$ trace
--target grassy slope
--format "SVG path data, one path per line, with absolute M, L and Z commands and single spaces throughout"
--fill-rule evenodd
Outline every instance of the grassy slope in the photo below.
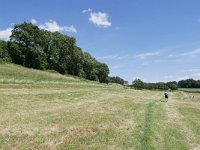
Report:
M 179 150 L 200 148 L 200 121 L 199 117 L 200 111 L 199 94 L 195 93 L 195 99 L 191 99 L 191 95 L 180 91 L 172 93 L 168 103 L 163 102 L 162 92 L 156 91 L 138 91 L 124 88 L 120 86 L 114 86 L 96 83 L 77 78 L 62 76 L 55 73 L 51 73 L 24 68 L 16 65 L 8 64 L 0 65 L 0 149 L 10 148 L 21 149 L 100 149 L 104 150 L 107 149 L 158 149 L 181 149 Z

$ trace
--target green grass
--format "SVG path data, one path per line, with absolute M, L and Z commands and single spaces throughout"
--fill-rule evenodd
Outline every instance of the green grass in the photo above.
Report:
M 86 149 L 98 149 L 102 150 L 109 149 L 117 150 L 115 149 L 125 150 L 123 149 L 159 150 L 163 149 L 170 150 L 177 150 L 192 149 L 199 148 L 200 142 L 199 128 L 200 128 L 199 116 L 200 112 L 199 93 L 195 93 L 195 99 L 191 100 L 191 94 L 180 91 L 170 93 L 170 97 L 168 102 L 163 102 L 163 92 L 159 91 L 137 90 L 123 88 L 122 86 L 101 84 L 83 79 L 60 75 L 56 73 L 34 70 L 11 64 L 0 64 L 0 149 Z
M 188 105 L 186 106 L 180 106 L 178 107 L 180 112 L 184 117 L 184 121 L 186 122 L 187 126 L 189 126 L 191 129 L 193 133 L 196 137 L 196 140 L 197 138 L 199 143 L 200 141 L 200 118 L 199 120 L 200 116 L 200 110 L 199 108 L 195 108 L 190 105 L 188 107 Z
M 180 88 L 177 90 L 190 93 L 200 93 L 200 88 Z

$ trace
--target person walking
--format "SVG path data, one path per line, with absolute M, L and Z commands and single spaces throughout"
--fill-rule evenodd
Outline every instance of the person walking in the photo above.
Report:
M 164 93 L 165 100 L 168 101 L 169 94 L 168 94 L 166 90 Z

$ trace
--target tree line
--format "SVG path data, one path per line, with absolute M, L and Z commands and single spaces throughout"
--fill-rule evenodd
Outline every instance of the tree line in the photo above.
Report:
M 68 74 L 84 78 L 90 80 L 98 81 L 102 83 L 109 83 L 109 69 L 107 65 L 98 61 L 88 53 L 83 51 L 81 48 L 76 45 L 76 38 L 66 35 L 64 35 L 58 32 L 52 32 L 45 30 L 43 30 L 36 26 L 31 23 L 24 22 L 24 23 L 15 25 L 13 31 L 12 29 L 12 34 L 9 41 L 0 41 L 0 61 L 12 62 L 26 67 L 38 69 L 43 70 L 54 70 L 62 74 Z
M 136 89 L 144 89 L 155 90 L 157 89 L 162 90 L 166 90 L 170 89 L 173 90 L 177 90 L 179 88 L 200 88 L 200 80 L 195 80 L 191 78 L 192 79 L 181 80 L 177 82 L 176 81 L 172 81 L 164 83 L 165 82 L 150 83 L 146 83 L 139 79 L 135 79 L 130 86 Z
M 112 76 L 114 77 L 109 77 L 109 82 L 112 83 L 116 83 L 122 85 L 128 85 L 128 81 L 126 81 L 120 77 L 118 76 Z
M 62 74 L 68 74 L 84 78 L 90 80 L 98 81 L 101 83 L 117 83 L 123 85 L 129 83 L 118 76 L 114 77 L 109 77 L 109 69 L 107 65 L 98 61 L 92 56 L 88 53 L 83 51 L 81 48 L 76 45 L 76 38 L 56 32 L 52 32 L 45 30 L 39 28 L 31 23 L 24 22 L 24 23 L 15 25 L 11 35 L 9 41 L 0 41 L 0 62 L 10 62 L 14 63 L 19 64 L 26 67 L 43 70 L 54 70 Z M 130 86 L 136 89 L 147 89 L 152 90 L 156 89 L 165 90 L 170 89 L 175 90 L 179 87 L 180 88 L 200 88 L 200 80 L 186 79 L 188 80 L 182 80 L 178 82 L 174 81 L 165 83 L 164 82 L 152 83 L 145 83 L 139 79 L 135 79 Z
M 188 79 L 184 80 L 182 80 L 178 82 L 178 87 L 183 88 L 200 88 L 200 80 Z
M 141 89 L 156 90 L 166 90 L 170 89 L 173 90 L 177 90 L 178 88 L 178 83 L 175 81 L 171 81 L 166 83 L 162 82 L 152 83 L 146 83 L 139 79 L 135 79 L 132 83 L 132 85 L 129 85 L 133 88 L 137 89 Z

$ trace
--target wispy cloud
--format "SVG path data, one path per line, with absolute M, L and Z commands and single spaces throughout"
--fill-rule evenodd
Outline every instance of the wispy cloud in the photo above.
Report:
M 82 13 L 92 12 L 92 10 L 93 9 L 90 8 L 82 10 Z
M 191 51 L 185 52 L 180 55 L 184 56 L 197 56 L 195 55 L 200 54 L 200 48 L 196 49 Z
M 9 40 L 12 33 L 11 30 L 12 32 L 12 28 L 6 28 L 8 29 L 0 30 L 0 39 L 3 40 L 8 41 Z
M 179 59 L 175 58 L 176 59 L 166 59 L 162 58 L 164 59 L 156 59 L 152 61 L 155 63 L 181 63 L 185 61 L 182 59 L 177 58 Z
M 138 54 L 137 53 L 136 57 L 142 59 L 147 59 L 145 58 L 150 57 L 158 55 L 162 52 L 159 51 L 155 51 L 157 52 L 150 52 Z
M 200 72 L 195 72 L 197 73 L 192 73 L 188 75 L 181 77 L 177 77 L 177 81 L 184 80 L 191 78 L 195 79 L 197 79 L 195 80 L 200 79 Z
M 107 28 L 111 26 L 112 23 L 108 20 L 109 17 L 107 13 L 103 12 L 91 12 L 90 14 L 89 21 L 98 26 L 99 27 Z
M 193 69 L 187 69 L 181 71 L 183 72 L 200 72 L 200 69 L 196 68 L 191 68 Z
M 77 33 L 77 31 L 75 27 L 73 25 L 69 26 L 62 26 L 58 25 L 56 21 L 54 21 L 50 20 L 49 22 L 45 22 L 45 23 L 39 25 L 39 28 L 53 32 L 57 32 L 55 31 L 62 32 L 72 32 Z
M 123 68 L 125 67 L 122 65 L 114 65 L 112 66 L 111 64 L 110 68 L 113 70 L 117 70 Z
M 98 60 L 118 60 L 127 59 L 128 57 L 128 55 L 121 56 L 119 55 L 109 55 L 107 56 L 97 57 Z

